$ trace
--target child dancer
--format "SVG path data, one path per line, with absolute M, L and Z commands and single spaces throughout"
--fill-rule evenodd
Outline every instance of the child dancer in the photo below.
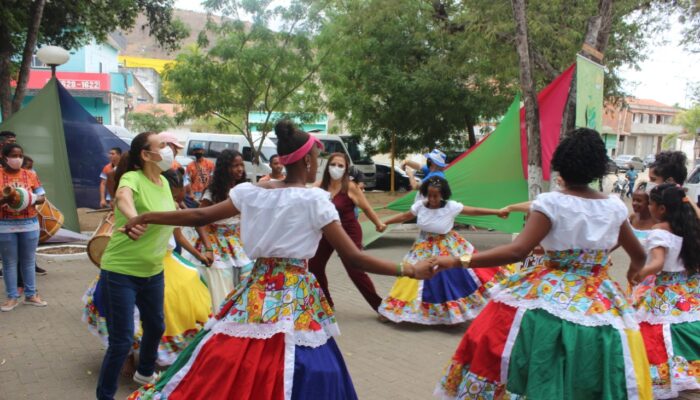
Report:
M 685 192 L 678 185 L 665 183 L 653 188 L 650 194 L 649 208 L 652 216 L 659 221 L 649 232 L 646 245 L 648 255 L 646 265 L 636 274 L 630 275 L 630 282 L 635 283 L 643 281 L 647 276 L 656 277 L 653 285 L 638 295 L 635 306 L 650 365 L 655 399 L 665 399 L 679 397 L 679 391 L 700 389 L 700 297 L 699 293 L 700 277 L 697 273 L 700 265 L 700 224 Z
M 487 303 L 487 289 L 492 286 L 498 268 L 471 271 L 465 269 L 440 272 L 430 280 L 420 281 L 406 277 L 398 278 L 388 297 L 383 300 L 379 308 L 379 313 L 394 322 L 404 321 L 427 325 L 440 324 L 457 324 L 474 318 Z M 421 184 L 420 193 L 426 200 L 414 202 L 410 211 L 395 216 L 384 222 L 386 225 L 404 222 L 416 218 L 420 233 L 409 253 L 404 258 L 405 263 L 414 263 L 434 256 L 447 255 L 459 256 L 473 253 L 474 249 L 472 245 L 453 230 L 454 220 L 459 215 L 495 215 L 506 217 L 509 213 L 500 210 L 469 207 L 455 201 L 450 201 L 451 191 L 447 181 L 440 177 L 431 177 Z
M 219 307 L 226 297 L 238 284 L 244 275 L 252 269 L 253 264 L 244 251 L 240 238 L 240 216 L 221 220 L 197 229 L 201 240 L 196 243 L 196 248 L 206 256 L 210 264 L 207 268 L 199 267 L 206 281 L 210 291 L 214 312 L 218 312 Z M 237 151 L 227 149 L 221 152 L 217 159 L 212 179 L 208 188 L 204 193 L 200 202 L 200 207 L 207 207 L 229 199 L 229 191 L 238 184 L 244 182 L 246 178 L 243 156 Z
M 170 365 L 181 351 L 188 345 L 210 317 L 211 309 L 211 303 L 207 288 L 201 280 L 196 268 L 173 251 L 174 245 L 171 240 L 170 248 L 164 260 L 164 275 L 165 283 L 164 302 L 165 330 L 158 349 L 158 364 L 162 366 Z M 105 306 L 101 296 L 102 289 L 98 278 L 92 284 L 83 298 L 84 303 L 83 320 L 88 323 L 88 329 L 102 339 L 103 343 L 107 345 L 108 335 L 105 317 L 106 313 Z M 176 203 L 182 202 L 184 198 L 183 175 L 176 170 L 170 170 L 162 174 L 168 181 Z M 181 233 L 177 227 L 174 232 L 174 240 L 200 260 L 205 260 L 204 256 L 197 252 L 188 241 L 182 239 Z M 134 338 L 134 348 L 138 349 L 141 335 L 141 331 L 137 328 Z M 138 310 L 134 314 L 135 327 L 139 326 Z

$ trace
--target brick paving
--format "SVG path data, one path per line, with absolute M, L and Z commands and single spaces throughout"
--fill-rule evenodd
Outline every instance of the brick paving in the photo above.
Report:
M 104 349 L 98 339 L 89 333 L 81 319 L 82 307 L 81 296 L 98 272 L 87 259 L 61 262 L 40 261 L 41 266 L 50 271 L 47 276 L 37 277 L 41 294 L 49 303 L 48 308 L 21 306 L 8 313 L 0 313 L 0 400 L 34 399 L 94 399 L 94 390 Z M 429 399 L 445 365 L 459 341 L 467 325 L 448 327 L 429 327 L 406 324 L 381 323 L 348 279 L 338 258 L 334 256 L 328 265 L 328 275 L 336 307 L 336 312 L 342 335 L 337 340 L 347 363 L 360 399 Z M 416 233 L 395 232 L 378 241 L 369 251 L 373 254 L 398 261 L 410 247 Z M 480 250 L 510 241 L 510 236 L 501 234 L 464 232 L 466 237 Z M 626 264 L 625 255 L 615 252 L 613 276 L 622 281 Z M 386 295 L 394 280 L 390 277 L 372 276 L 380 295 Z M 123 399 L 137 386 L 126 379 L 122 379 L 117 399 Z M 687 395 L 688 399 L 700 397 Z

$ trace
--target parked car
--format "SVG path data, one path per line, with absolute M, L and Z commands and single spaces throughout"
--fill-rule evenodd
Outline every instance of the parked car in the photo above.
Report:
M 230 149 L 238 151 L 242 154 L 244 161 L 247 178 L 255 183 L 262 176 L 270 173 L 269 161 L 269 157 L 276 153 L 276 147 L 273 142 L 266 139 L 262 146 L 260 156 L 260 163 L 255 166 L 252 162 L 252 152 L 248 140 L 242 135 L 211 133 L 193 133 L 188 134 L 185 143 L 185 152 L 184 156 L 193 157 L 193 149 L 197 146 L 203 147 L 205 152 L 204 156 L 214 162 L 221 152 L 226 149 Z M 261 138 L 255 138 L 254 143 L 258 144 Z M 183 159 L 177 159 L 184 166 Z
M 687 190 L 687 196 L 693 201 L 700 204 L 700 166 L 696 166 L 689 175 L 684 185 Z
M 391 183 L 390 185 L 391 179 L 390 173 L 391 169 L 390 165 L 382 164 L 375 164 L 376 168 L 376 183 L 375 190 L 390 191 Z M 402 170 L 395 166 L 394 170 L 395 172 L 395 190 L 400 192 L 409 191 L 412 189 L 409 176 Z
M 635 170 L 643 172 L 646 168 L 643 160 L 639 157 L 632 155 L 621 155 L 616 157 L 614 161 L 620 171 L 627 171 L 632 165 Z
M 648 168 L 655 160 L 655 154 L 648 154 L 644 159 L 643 161 L 646 168 Z

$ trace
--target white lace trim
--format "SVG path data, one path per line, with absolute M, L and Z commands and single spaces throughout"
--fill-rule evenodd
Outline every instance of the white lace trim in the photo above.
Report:
M 441 383 L 438 383 L 438 384 L 433 393 L 433 396 L 440 400 L 457 400 L 457 397 L 448 395 L 444 390 L 442 387 Z
M 475 319 L 485 306 L 486 302 L 477 308 L 469 308 L 465 310 L 462 315 L 455 317 L 446 316 L 435 318 L 426 318 L 419 314 L 413 313 L 407 313 L 397 314 L 387 311 L 381 307 L 378 310 L 379 313 L 395 323 L 407 322 L 425 325 L 454 325 L 463 323 Z
M 669 369 L 671 372 L 669 375 L 670 379 L 670 390 L 677 393 L 678 389 L 676 385 L 672 376 L 672 372 L 674 368 L 673 361 L 674 363 L 674 350 L 672 340 L 672 336 L 671 329 L 669 324 L 662 325 L 662 331 L 665 349 L 668 357 Z
M 285 335 L 285 346 L 283 379 L 285 400 L 291 400 L 292 396 L 295 366 L 295 341 L 293 340 L 291 335 Z
M 215 334 L 219 333 L 234 337 L 245 338 L 264 339 L 268 339 L 279 333 L 283 333 L 293 337 L 293 341 L 295 345 L 310 347 L 314 348 L 319 347 L 325 344 L 330 337 L 341 335 L 337 324 L 333 322 L 322 325 L 322 330 L 316 331 L 303 331 L 295 330 L 293 321 L 281 321 L 276 323 L 264 324 L 244 324 L 223 320 L 211 327 L 211 332 Z
M 638 309 L 635 315 L 636 320 L 640 322 L 645 322 L 656 325 L 667 324 L 675 324 L 700 321 L 700 311 L 689 312 L 685 312 L 677 316 L 667 315 L 655 315 L 652 311 Z
M 637 385 L 637 381 L 634 361 L 632 357 L 627 334 L 624 329 L 619 329 L 618 332 L 620 336 L 622 350 L 623 354 L 624 366 L 625 366 L 624 371 L 627 396 L 628 399 L 639 399 L 639 393 Z M 648 371 L 643 371 L 648 374 Z
M 500 379 L 502 384 L 507 382 L 510 359 L 513 347 L 518 336 L 523 316 L 526 310 L 521 308 L 516 310 L 517 311 L 514 317 L 501 357 L 501 370 Z
M 617 329 L 629 329 L 638 330 L 639 327 L 632 313 L 620 316 L 613 316 L 606 314 L 599 314 L 591 316 L 580 314 L 575 314 L 559 307 L 548 301 L 541 299 L 528 300 L 520 299 L 515 299 L 503 292 L 494 295 L 493 300 L 510 306 L 516 308 L 524 308 L 529 310 L 538 309 L 542 309 L 559 318 L 580 325 L 592 327 L 605 326 L 611 326 Z

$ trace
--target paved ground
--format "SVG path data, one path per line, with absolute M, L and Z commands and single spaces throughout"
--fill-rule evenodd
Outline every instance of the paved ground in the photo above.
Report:
M 42 262 L 50 274 L 38 278 L 42 296 L 51 304 L 45 309 L 22 306 L 9 313 L 0 313 L 0 400 L 35 399 L 91 399 L 93 395 L 103 351 L 100 341 L 88 332 L 81 318 L 81 295 L 98 272 L 86 259 L 72 262 Z M 338 341 L 361 399 L 429 399 L 443 368 L 464 332 L 466 325 L 450 327 L 427 327 L 404 324 L 398 325 L 380 323 L 348 279 L 338 259 L 334 256 L 329 265 L 329 278 L 337 309 L 337 315 L 342 334 Z M 410 247 L 415 233 L 397 231 L 375 243 L 369 251 L 375 255 L 398 261 Z M 482 250 L 511 240 L 508 234 L 464 232 L 465 236 L 478 248 Z M 393 282 L 393 278 L 377 276 L 374 280 L 380 295 L 385 295 Z M 617 253 L 614 258 L 616 278 L 622 279 L 626 262 L 624 255 Z M 117 398 L 122 399 L 136 386 L 123 378 Z

